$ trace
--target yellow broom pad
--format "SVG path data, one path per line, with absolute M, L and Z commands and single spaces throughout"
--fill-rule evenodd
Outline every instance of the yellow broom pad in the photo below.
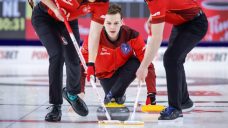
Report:
M 125 105 L 123 104 L 118 104 L 115 102 L 111 102 L 107 104 L 105 104 L 105 107 L 110 108 L 116 108 L 125 107 Z
M 106 109 L 107 108 L 120 108 L 127 107 L 123 104 L 118 104 L 115 102 L 111 102 L 107 104 L 105 104 Z M 73 108 L 71 106 L 68 108 L 68 112 L 74 112 Z
M 143 112 L 161 112 L 165 107 L 166 106 L 160 105 L 142 105 L 141 110 Z

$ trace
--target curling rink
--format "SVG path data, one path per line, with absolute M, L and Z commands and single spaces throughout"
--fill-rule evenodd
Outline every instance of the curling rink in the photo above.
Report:
M 48 101 L 48 77 L 47 72 L 48 68 L 47 57 L 42 47 L 30 48 L 25 47 L 18 50 L 18 46 L 14 48 L 0 47 L 0 119 L 0 128 L 139 128 L 137 127 L 144 128 L 228 128 L 228 48 L 196 48 L 187 56 L 185 65 L 188 87 L 191 98 L 194 101 L 196 108 L 191 112 L 184 113 L 184 118 L 182 122 L 176 122 L 162 123 L 157 120 L 159 113 L 144 113 L 140 111 L 140 107 L 138 107 L 135 117 L 135 120 L 140 121 L 144 121 L 144 126 L 104 125 L 98 125 L 97 121 L 96 112 L 99 105 L 98 99 L 93 89 L 88 82 L 86 86 L 86 93 L 84 99 L 89 109 L 89 114 L 85 117 L 80 117 L 69 109 L 69 105 L 65 100 L 62 109 L 62 113 L 63 113 L 61 122 L 53 123 L 45 122 L 44 117 L 49 110 L 45 109 L 49 106 Z M 157 104 L 162 105 L 167 105 L 167 98 L 165 74 L 162 62 L 162 56 L 164 52 L 162 48 L 154 62 L 157 76 Z M 137 90 L 137 81 L 134 81 L 127 90 L 126 95 L 127 99 L 125 104 L 132 112 Z M 145 83 L 143 83 L 139 99 L 139 103 L 144 105 L 146 98 L 146 92 Z M 103 98 L 103 92 L 100 86 L 98 84 L 98 89 Z M 8 54 L 5 54 L 8 49 Z

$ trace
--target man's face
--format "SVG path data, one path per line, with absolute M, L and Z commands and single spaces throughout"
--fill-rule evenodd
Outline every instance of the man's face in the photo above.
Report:
M 122 25 L 122 21 L 121 17 L 119 13 L 115 14 L 107 14 L 105 18 L 104 25 L 104 26 L 109 38 L 112 40 L 114 40 L 118 38 L 118 36 L 120 29 Z

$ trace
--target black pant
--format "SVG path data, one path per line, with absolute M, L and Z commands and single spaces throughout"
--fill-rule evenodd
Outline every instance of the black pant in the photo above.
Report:
M 185 61 L 185 59 L 187 55 L 205 35 L 207 31 L 208 26 L 208 22 L 206 17 L 205 14 L 201 14 L 201 15 L 188 22 L 181 25 L 175 26 L 172 29 L 171 35 L 169 41 L 168 47 L 164 55 L 164 60 L 163 60 L 166 73 L 167 81 L 168 99 L 169 105 L 178 109 L 181 110 L 181 104 L 185 103 L 189 98 L 186 79 L 185 74 L 184 66 L 183 65 Z
M 127 88 L 130 84 L 136 77 L 136 72 L 140 64 L 139 60 L 135 57 L 132 57 L 121 67 L 115 72 L 111 78 L 108 78 L 100 79 L 100 82 L 104 90 L 106 96 L 111 90 L 111 94 L 112 92 L 114 98 L 122 97 L 125 93 Z
M 80 61 L 76 51 L 70 37 L 64 24 L 64 23 L 56 20 L 49 15 L 48 15 L 47 11 L 44 6 L 40 3 L 34 8 L 32 15 L 32 24 L 36 32 L 47 51 L 49 56 L 49 102 L 52 104 L 63 104 L 62 95 L 63 73 L 63 66 L 65 61 L 66 69 L 66 77 L 67 75 L 66 82 L 67 90 L 71 93 L 77 94 L 80 93 Z M 79 43 L 80 40 L 78 26 L 78 22 L 79 21 L 75 20 L 70 22 L 70 25 L 76 38 L 78 43 Z M 61 37 L 64 37 L 68 44 L 64 45 L 63 41 Z

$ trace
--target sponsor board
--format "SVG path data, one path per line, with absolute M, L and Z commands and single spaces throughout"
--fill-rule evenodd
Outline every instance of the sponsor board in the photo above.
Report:
M 44 65 L 48 64 L 48 60 L 49 58 L 47 53 L 44 47 L 40 46 L 34 46 L 36 47 L 30 46 L 23 46 L 17 47 L 9 46 L 11 47 L 3 46 L 5 47 L 0 47 L 0 65 L 21 64 L 44 64 Z M 196 47 L 187 55 L 186 59 L 186 63 L 193 66 L 196 65 L 205 67 L 206 66 L 212 66 L 214 65 L 222 67 L 226 67 L 228 63 L 228 48 L 220 47 L 212 48 L 214 47 L 208 47 L 210 48 L 204 47 Z M 162 64 L 164 53 L 167 47 L 161 47 L 157 55 L 154 60 L 154 63 L 158 65 L 164 65 Z
M 27 64 L 34 65 L 38 64 L 39 65 L 48 65 L 48 55 L 44 47 L 27 47 L 19 46 L 21 47 L 6 46 L 2 46 L 4 47 L 0 47 L 0 65 L 4 65 L 2 66 L 9 65 L 18 65 L 22 64 L 27 65 Z
M 209 24 L 209 27 L 207 35 L 205 36 L 205 40 L 212 41 L 216 40 L 217 41 L 228 41 L 228 1 L 226 0 L 212 0 L 208 1 L 203 1 L 201 4 L 204 11 L 207 16 Z

